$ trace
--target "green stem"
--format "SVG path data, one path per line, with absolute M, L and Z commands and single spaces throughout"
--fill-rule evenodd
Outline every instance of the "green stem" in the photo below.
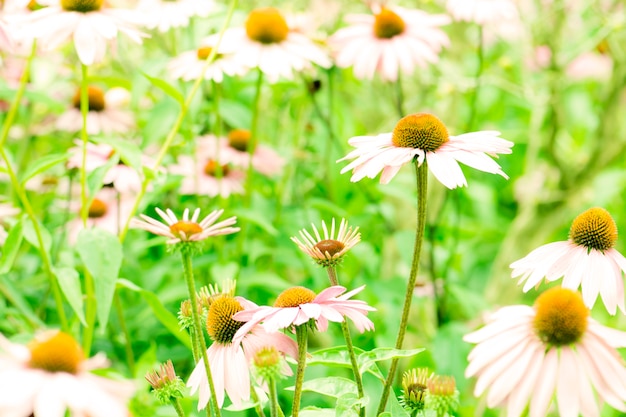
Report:
M 398 113 L 398 116 L 401 118 L 405 117 L 406 115 L 404 108 L 404 96 L 401 79 L 401 75 L 399 71 L 398 76 L 398 77 L 395 84 L 396 88 L 396 109 Z
M 194 328 L 196 329 L 192 334 L 195 338 L 194 342 L 200 347 L 200 352 L 209 384 L 211 396 L 211 404 L 216 416 L 220 417 L 221 413 L 218 405 L 212 376 L 207 354 L 207 348 L 206 343 L 202 329 L 200 317 L 198 313 L 198 308 L 194 279 L 191 255 L 187 249 L 183 248 L 181 252 L 184 274 L 188 289 Z
M 21 202 L 33 226 L 37 241 L 38 248 L 44 265 L 45 272 L 50 282 L 56 305 L 57 312 L 63 331 L 69 332 L 69 328 L 63 305 L 63 301 L 57 279 L 53 272 L 53 267 L 48 253 L 43 240 L 43 235 L 38 221 L 29 200 L 14 171 L 4 147 L 0 147 L 0 156 L 5 164 L 6 171 L 10 178 L 14 190 Z
M 253 104 L 253 110 L 250 131 L 250 140 L 248 146 L 249 161 L 248 162 L 247 174 L 246 205 L 249 206 L 251 201 L 253 178 L 253 168 L 252 159 L 258 143 L 258 126 L 259 106 L 263 80 L 263 73 L 259 68 L 255 89 L 255 94 Z
M 427 163 L 425 159 L 421 166 L 418 166 L 417 161 L 414 162 L 416 173 L 417 199 L 417 223 L 412 264 L 409 278 L 407 284 L 404 303 L 400 325 L 395 346 L 396 349 L 401 349 L 404 341 L 415 284 L 419 268 L 419 262 L 423 240 L 426 220 L 427 185 L 428 175 Z M 389 395 L 390 390 L 394 380 L 399 358 L 394 358 L 387 376 L 376 415 L 384 412 Z
M 275 378 L 272 377 L 268 382 L 269 388 L 270 411 L 270 417 L 279 417 L 278 411 L 280 407 L 278 401 L 276 382 Z
M 265 417 L 265 416 L 262 405 L 254 388 L 252 381 L 251 382 L 250 387 L 250 391 L 251 397 L 255 404 L 255 410 L 258 416 L 261 417 Z
M 467 125 L 467 130 L 472 131 L 477 111 L 477 103 L 479 94 L 481 87 L 482 75 L 484 68 L 484 49 L 483 30 L 482 25 L 478 25 L 479 36 L 477 53 L 478 63 L 475 76 L 475 87 L 472 94 L 470 104 L 470 113 Z
M 24 70 L 20 78 L 19 85 L 6 117 L 3 122 L 2 129 L 0 133 L 0 148 L 4 147 L 4 144 L 9 134 L 10 129 L 14 121 L 21 103 L 22 98 L 26 88 L 26 85 L 30 77 L 30 67 L 36 52 L 36 41 L 33 41 L 31 52 L 26 62 Z
M 307 323 L 297 326 L 296 327 L 296 336 L 298 348 L 298 360 L 294 393 L 292 411 L 292 417 L 298 417 L 300 406 L 304 373 L 306 366 L 308 335 Z
M 89 209 L 88 205 L 87 186 L 87 179 L 86 164 L 88 139 L 87 126 L 87 117 L 89 109 L 88 82 L 88 68 L 85 64 L 81 64 L 80 106 L 82 124 L 81 131 L 82 151 L 80 175 L 81 197 L 81 205 L 80 216 L 85 229 L 87 226 L 87 220 Z
M 348 325 L 345 319 L 341 323 L 342 332 L 346 343 L 346 347 L 348 351 L 353 372 L 359 398 L 364 398 L 364 392 L 362 379 L 352 341 Z M 336 270 L 334 266 L 330 266 L 326 268 L 332 286 L 339 285 L 336 273 Z M 360 417 L 365 417 L 365 409 L 361 404 L 359 411 Z
M 120 327 L 124 335 L 125 343 L 125 351 L 127 363 L 129 367 L 130 372 L 132 376 L 135 376 L 135 362 L 133 350 L 132 348 L 131 337 L 126 324 L 124 316 L 124 311 L 122 303 L 118 292 L 116 290 L 114 293 L 114 302 L 120 325 Z
M 156 174 L 161 164 L 177 134 L 188 111 L 191 103 L 201 85 L 204 80 L 204 77 L 198 77 L 191 89 L 182 106 L 179 114 L 172 128 L 169 132 L 156 158 L 152 167 L 152 171 Z M 203 75 L 207 67 L 213 62 L 215 58 L 224 33 L 228 27 L 237 4 L 238 0 L 231 0 L 231 2 L 223 25 L 219 33 L 217 41 L 206 60 L 202 73 Z M 141 188 L 135 200 L 134 204 L 124 225 L 120 233 L 119 240 L 123 242 L 127 234 L 131 220 L 137 211 L 140 204 L 147 190 L 149 184 L 152 178 L 151 176 L 147 176 L 142 183 Z
M 174 397 L 170 398 L 171 403 L 176 412 L 179 417 L 186 417 L 186 415 L 182 407 L 178 398 L 172 398 Z

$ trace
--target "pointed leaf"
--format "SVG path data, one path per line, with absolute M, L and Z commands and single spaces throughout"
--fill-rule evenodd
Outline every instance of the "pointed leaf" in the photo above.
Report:
M 337 346 L 331 348 L 320 350 L 312 354 L 311 358 L 307 360 L 307 365 L 316 365 L 337 366 L 346 368 L 350 368 L 352 367 L 347 350 L 346 346 Z M 384 382 L 385 378 L 379 368 L 375 364 L 367 369 L 364 369 L 361 365 L 360 369 L 361 373 L 365 372 L 369 372 L 380 380 Z M 354 347 L 355 354 L 358 358 L 364 351 L 358 347 Z
M 410 357 L 418 354 L 425 350 L 424 348 L 419 348 L 407 350 L 397 349 L 384 347 L 382 348 L 377 348 L 373 350 L 364 352 L 356 358 L 361 372 L 365 372 L 367 370 L 376 362 L 396 358 Z
M 97 312 L 98 320 L 101 326 L 106 327 L 115 289 L 115 284 L 118 276 L 122 261 L 123 255 L 122 247 L 117 237 L 110 233 L 101 229 L 93 228 L 81 230 L 77 238 L 76 250 L 87 269 L 93 275 L 95 295 L 97 300 Z
M 54 267 L 53 272 L 66 299 L 84 326 L 87 326 L 83 309 L 83 299 L 79 275 L 75 269 L 70 267 Z
M 142 71 L 142 75 L 148 79 L 150 83 L 163 91 L 169 96 L 171 97 L 179 103 L 181 107 L 184 107 L 184 103 L 185 101 L 184 97 L 181 92 L 179 92 L 177 88 L 173 86 L 164 80 L 159 78 L 153 77 L 143 72 Z
M 18 221 L 10 230 L 2 248 L 0 263 L 0 274 L 6 274 L 12 267 L 20 247 L 23 240 L 23 231 L 22 222 Z
M 30 218 L 25 215 L 22 219 L 23 229 L 23 235 L 26 240 L 33 246 L 41 251 L 41 247 L 39 241 L 34 225 Z M 52 239 L 50 234 L 47 229 L 45 229 L 41 223 L 37 220 L 37 225 L 38 225 L 44 249 L 47 254 L 49 254 L 51 246 Z
M 341 377 L 324 377 L 303 382 L 302 390 L 316 392 L 320 394 L 338 398 L 346 394 L 352 394 L 356 395 L 357 391 L 357 387 L 355 382 L 349 379 Z
M 31 165 L 28 168 L 20 178 L 20 182 L 24 184 L 30 179 L 40 173 L 45 171 L 54 166 L 67 160 L 69 156 L 68 154 L 53 154 L 37 158 L 35 162 Z

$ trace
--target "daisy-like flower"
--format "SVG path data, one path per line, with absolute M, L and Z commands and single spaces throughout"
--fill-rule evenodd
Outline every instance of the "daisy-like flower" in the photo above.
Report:
M 234 297 L 228 294 L 224 294 L 213 299 L 208 311 L 206 323 L 207 331 L 213 342 L 207 351 L 208 358 L 214 383 L 217 402 L 220 408 L 223 404 L 225 390 L 234 405 L 239 408 L 243 401 L 250 400 L 250 365 L 257 351 L 265 347 L 274 346 L 278 351 L 297 359 L 297 346 L 293 340 L 281 333 L 268 333 L 263 327 L 256 324 L 248 327 L 238 340 L 234 340 L 235 333 L 243 329 L 244 323 L 233 319 L 234 315 L 257 307 L 255 304 L 241 297 Z M 191 388 L 191 395 L 199 390 L 199 397 L 198 410 L 205 408 L 210 399 L 211 393 L 203 363 L 199 361 L 189 378 L 187 386 Z M 287 375 L 291 375 L 291 370 L 286 364 L 282 371 Z
M 319 331 L 326 331 L 328 327 L 328 322 L 343 322 L 346 317 L 350 318 L 361 333 L 366 330 L 374 330 L 374 324 L 367 316 L 368 312 L 377 310 L 363 301 L 349 299 L 354 295 L 363 290 L 365 285 L 344 294 L 346 288 L 339 286 L 333 286 L 326 289 L 316 295 L 313 291 L 304 287 L 297 286 L 287 289 L 280 294 L 272 307 L 268 306 L 263 306 L 243 311 L 235 315 L 233 319 L 246 322 L 235 335 L 234 340 L 239 340 L 255 326 L 261 322 L 264 329 L 272 333 L 285 328 L 290 328 L 304 324 L 313 319 Z
M 150 29 L 155 29 L 161 32 L 166 32 L 172 28 L 187 27 L 191 18 L 195 16 L 203 17 L 207 17 L 216 4 L 211 0 L 140 0 L 137 9 L 144 17 L 144 25 Z
M 38 3 L 45 7 L 31 13 L 21 22 L 25 25 L 24 32 L 29 34 L 31 38 L 39 39 L 39 44 L 46 49 L 53 49 L 65 42 L 68 38 L 72 37 L 76 51 L 81 62 L 85 65 L 91 65 L 103 58 L 106 47 L 106 42 L 115 39 L 120 31 L 137 43 L 141 43 L 145 35 L 135 27 L 140 21 L 135 11 L 116 9 L 108 7 L 103 0 L 39 0 Z
M 223 209 L 213 211 L 199 222 L 200 208 L 196 209 L 190 219 L 189 215 L 189 209 L 186 208 L 180 221 L 171 209 L 167 209 L 164 211 L 156 207 L 156 211 L 165 222 L 164 223 L 142 214 L 139 216 L 144 220 L 134 219 L 131 220 L 131 227 L 143 229 L 158 235 L 168 237 L 167 244 L 174 244 L 182 242 L 196 242 L 204 240 L 209 237 L 230 234 L 240 231 L 239 227 L 229 227 L 236 223 L 236 217 L 231 217 L 218 223 L 214 222 L 223 214 Z
M 377 72 L 384 81 L 397 81 L 400 71 L 406 74 L 412 74 L 417 66 L 421 67 L 438 62 L 442 47 L 449 45 L 449 38 L 439 27 L 450 22 L 450 18 L 445 15 L 431 15 L 423 11 L 375 5 L 372 8 L 373 14 L 358 14 L 348 15 L 345 20 L 351 25 L 339 30 L 329 38 L 328 43 L 335 52 L 336 65 L 340 67 L 353 67 L 354 75 L 360 79 L 372 79 Z
M 543 279 L 550 282 L 563 277 L 562 286 L 574 290 L 582 286 L 582 295 L 586 306 L 592 308 L 599 294 L 609 313 L 615 315 L 617 307 L 625 314 L 623 274 L 626 270 L 626 258 L 614 248 L 617 240 L 617 227 L 612 217 L 605 209 L 596 207 L 585 211 L 574 219 L 571 226 L 568 240 L 549 243 L 534 250 L 525 257 L 510 264 L 513 278 L 520 277 L 518 284 L 525 283 L 522 291 L 526 292 L 539 285 Z
M 126 404 L 134 392 L 134 385 L 127 381 L 115 381 L 92 374 L 91 370 L 106 367 L 108 362 L 100 354 L 86 360 L 79 344 L 70 335 L 57 331 L 49 331 L 39 335 L 26 346 L 12 343 L 0 334 L 0 337 L 0 415 L 5 416 L 64 417 L 67 410 L 72 415 L 99 417 L 127 417 L 129 413 Z
M 505 20 L 512 20 L 518 18 L 518 13 L 516 5 L 513 0 L 447 0 L 446 6 L 448 11 L 456 21 L 462 21 L 473 22 L 482 25 L 488 23 L 496 23 Z
M 132 113 L 125 111 L 121 109 L 122 105 L 128 101 L 128 92 L 120 88 L 109 89 L 106 93 L 101 89 L 95 86 L 89 86 L 88 91 L 88 109 L 86 126 L 87 132 L 91 135 L 95 135 L 101 133 L 109 134 L 114 133 L 128 133 L 134 126 L 134 121 Z M 57 129 L 70 132 L 79 132 L 82 128 L 82 117 L 80 107 L 80 89 L 78 89 L 72 100 L 72 106 L 67 109 L 58 119 L 56 123 Z
M 218 83 L 223 81 L 224 75 L 231 76 L 243 76 L 250 69 L 234 58 L 232 54 L 227 54 L 217 53 L 213 62 L 206 68 L 206 61 L 210 54 L 214 45 L 210 42 L 216 40 L 207 38 L 202 41 L 198 49 L 184 52 L 172 60 L 168 65 L 168 70 L 171 77 L 175 79 L 181 79 L 185 81 L 191 81 L 202 77 L 206 80 L 212 80 Z
M 250 68 L 259 68 L 266 76 L 270 83 L 274 83 L 280 78 L 292 79 L 294 71 L 299 72 L 310 67 L 314 64 L 327 68 L 331 66 L 331 61 L 323 50 L 305 35 L 290 28 L 287 21 L 281 13 L 275 8 L 259 8 L 250 12 L 246 21 L 245 27 L 228 29 L 224 34 L 220 47 L 220 52 L 235 54 L 234 58 Z M 216 34 L 211 39 L 217 38 Z
M 215 159 L 204 157 L 198 154 L 195 159 L 188 156 L 179 156 L 177 164 L 169 167 L 169 171 L 174 174 L 183 175 L 184 177 L 179 192 L 184 195 L 207 195 L 213 197 L 219 195 L 223 198 L 226 198 L 232 194 L 243 194 L 245 173 L 240 170 L 231 168 L 228 164 L 219 164 Z M 221 178 L 217 173 L 221 166 Z
M 338 161 L 354 159 L 351 163 L 342 169 L 341 174 L 353 169 L 351 181 L 356 182 L 365 177 L 374 178 L 382 171 L 379 183 L 386 184 L 395 176 L 402 166 L 416 158 L 419 165 L 426 161 L 431 172 L 442 184 L 451 189 L 461 186 L 468 186 L 458 161 L 482 171 L 500 175 L 508 180 L 508 177 L 497 163 L 486 155 L 510 154 L 513 143 L 499 137 L 500 131 L 482 131 L 450 136 L 446 127 L 438 118 L 431 114 L 420 113 L 406 116 L 399 121 L 391 133 L 385 133 L 374 136 L 360 136 L 351 138 L 348 143 L 357 148 Z
M 357 226 L 354 230 L 351 226 L 349 228 L 346 219 L 342 219 L 335 239 L 335 219 L 333 218 L 331 223 L 330 234 L 325 222 L 322 220 L 323 239 L 314 223 L 312 226 L 314 235 L 311 235 L 305 228 L 299 231 L 302 242 L 296 237 L 291 237 L 291 239 L 301 250 L 312 258 L 318 264 L 326 267 L 336 265 L 340 263 L 346 253 L 359 242 L 361 237 Z
M 529 417 L 545 417 L 555 392 L 559 416 L 571 416 L 596 417 L 601 414 L 595 396 L 620 411 L 626 411 L 626 370 L 622 359 L 615 347 L 626 347 L 626 333 L 608 328 L 591 319 L 579 293 L 560 287 L 555 287 L 539 295 L 533 307 L 521 305 L 505 307 L 494 313 L 487 325 L 481 329 L 465 336 L 464 341 L 477 344 L 468 356 L 469 364 L 465 372 L 466 377 L 478 377 L 474 392 L 477 397 L 488 391 L 487 402 L 488 407 L 507 406 L 507 417 L 518 417 L 523 414 L 529 402 Z
M 247 168 L 250 160 L 250 156 L 248 150 L 250 139 L 250 131 L 246 129 L 234 129 L 229 132 L 227 138 L 218 138 L 212 135 L 208 135 L 198 139 L 198 155 L 208 158 L 217 158 L 224 163 L 228 163 L 240 167 Z M 286 161 L 274 150 L 262 144 L 258 144 L 255 148 L 252 158 L 252 166 L 258 172 L 264 175 L 271 176 L 280 173 Z

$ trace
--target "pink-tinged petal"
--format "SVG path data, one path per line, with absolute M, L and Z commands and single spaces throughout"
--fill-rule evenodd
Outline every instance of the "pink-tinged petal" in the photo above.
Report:
M 584 247 L 572 244 L 569 255 L 570 259 L 570 266 L 566 272 L 563 279 L 563 287 L 575 290 L 583 284 L 583 279 L 585 276 L 586 267 L 588 260 L 588 256 L 586 250 Z
M 610 347 L 617 348 L 626 347 L 626 332 L 614 329 L 604 326 L 592 319 L 590 319 L 588 325 L 588 332 L 594 335 L 599 339 L 604 340 Z
M 75 48 L 81 62 L 86 65 L 90 65 L 94 63 L 96 53 L 96 49 L 98 41 L 97 36 L 93 29 L 89 26 L 87 21 L 82 20 L 79 23 L 74 32 L 74 40 Z
M 612 259 L 608 258 L 601 254 L 599 258 L 597 258 L 596 269 L 594 272 L 594 279 L 599 281 L 599 289 L 601 298 L 609 314 L 616 315 L 618 300 L 617 301 L 618 287 L 617 281 L 622 282 L 621 274 L 616 276 L 613 268 L 615 264 Z
M 533 361 L 534 350 L 529 348 L 534 344 L 530 339 L 527 338 L 519 343 L 521 352 L 519 356 L 510 367 L 497 378 L 493 383 L 489 391 L 487 398 L 487 403 L 489 407 L 494 407 L 498 405 L 517 388 L 517 386 L 524 377 L 528 369 L 529 364 Z
M 577 371 L 579 376 L 578 381 L 579 403 L 581 414 L 586 417 L 599 417 L 600 414 L 588 372 L 584 367 L 579 355 L 576 351 L 573 351 L 576 356 L 575 360 L 572 361 L 572 365 L 577 367 Z
M 583 300 L 586 306 L 591 309 L 595 303 L 600 291 L 600 283 L 595 274 L 599 263 L 603 261 L 602 254 L 593 250 L 588 253 L 583 274 L 582 289 Z
M 319 304 L 313 303 L 307 303 L 299 305 L 301 306 L 299 307 L 306 317 L 306 321 L 307 321 L 312 318 L 317 319 L 320 315 L 322 312 L 322 308 Z M 296 324 L 298 323 L 293 323 Z
M 510 330 L 504 331 L 494 338 L 479 344 L 470 352 L 468 359 L 470 362 L 464 374 L 468 377 L 476 375 L 486 367 L 488 367 L 492 362 L 505 354 L 515 347 L 528 342 L 528 329 L 524 327 L 515 327 Z
M 269 333 L 274 332 L 280 329 L 286 328 L 292 325 L 300 313 L 300 309 L 296 307 L 297 308 L 286 308 L 278 309 L 272 317 L 267 319 L 263 324 L 263 326 Z
M 486 389 L 490 387 L 497 378 L 504 374 L 508 374 L 510 367 L 514 365 L 522 353 L 525 346 L 524 344 L 518 344 L 510 350 L 505 352 L 502 352 L 500 356 L 497 356 L 489 366 L 485 367 L 478 377 L 474 392 L 476 396 L 480 396 Z
M 212 377 L 214 384 L 216 399 L 218 406 L 221 408 L 224 402 L 226 374 L 227 371 L 226 364 L 227 355 L 229 347 L 217 343 L 213 343 L 206 352 L 209 354 L 209 361 Z M 203 379 L 203 384 L 206 380 L 206 384 L 208 387 L 208 380 L 205 375 Z M 198 406 L 198 410 L 200 410 L 200 403 Z
M 532 391 L 536 384 L 543 367 L 544 353 L 545 348 L 542 343 L 535 343 L 528 348 L 530 356 L 534 359 L 527 363 L 527 368 L 524 376 L 516 388 L 511 393 L 507 402 L 507 413 L 508 417 L 517 417 L 521 416 L 525 409 L 531 395 Z
M 229 370 L 224 374 L 225 382 L 225 388 L 228 395 L 235 407 L 240 408 L 243 401 L 248 401 L 250 398 L 250 372 L 248 366 L 248 362 L 241 347 L 230 347 L 225 350 L 225 364 Z
M 579 413 L 579 405 L 578 400 L 581 394 L 578 392 L 579 380 L 583 376 L 579 374 L 577 365 L 576 364 L 577 358 L 573 351 L 568 347 L 564 347 L 560 349 L 559 365 L 556 388 L 558 409 L 560 417 L 577 417 Z
M 488 324 L 482 328 L 474 332 L 468 334 L 463 337 L 463 340 L 470 343 L 479 343 L 497 335 L 504 331 L 517 326 L 528 326 L 529 322 L 529 318 L 525 315 L 520 317 L 512 317 L 510 321 L 498 320 Z M 524 306 L 528 309 L 532 309 L 532 307 Z
M 332 286 L 325 289 L 317 295 L 313 301 L 313 303 L 320 303 L 336 297 L 345 292 L 347 288 L 340 286 Z
M 616 392 L 605 377 L 603 367 L 607 364 L 594 358 L 594 346 L 588 344 L 588 341 L 583 340 L 583 343 L 576 348 L 583 367 L 589 376 L 592 383 L 598 394 L 603 400 L 614 408 L 624 411 L 624 400 L 626 397 L 620 396 L 620 393 Z
M 439 154 L 436 152 L 426 152 L 426 159 L 428 163 L 429 169 L 436 178 L 445 186 L 450 189 L 454 189 L 458 186 L 467 186 L 467 183 L 463 173 L 458 163 L 452 158 L 444 154 Z
M 64 387 L 63 383 L 54 378 L 49 378 L 40 388 L 35 399 L 33 413 L 38 417 L 65 417 L 66 405 L 62 399 Z
M 530 417 L 543 417 L 545 416 L 555 390 L 555 385 L 557 381 L 558 365 L 559 360 L 558 357 L 557 350 L 552 347 L 545 355 L 542 368 L 538 377 L 534 389 L 530 406 Z

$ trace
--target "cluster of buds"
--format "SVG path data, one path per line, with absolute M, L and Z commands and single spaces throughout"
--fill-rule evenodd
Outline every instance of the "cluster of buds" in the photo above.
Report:
M 437 417 L 444 417 L 449 415 L 448 413 L 457 409 L 459 404 L 459 393 L 456 386 L 454 377 L 431 374 L 427 368 L 415 368 L 404 373 L 402 381 L 403 391 L 400 402 L 406 410 L 410 412 L 412 416 L 420 413 L 424 413 L 424 410 L 431 410 L 435 412 Z

